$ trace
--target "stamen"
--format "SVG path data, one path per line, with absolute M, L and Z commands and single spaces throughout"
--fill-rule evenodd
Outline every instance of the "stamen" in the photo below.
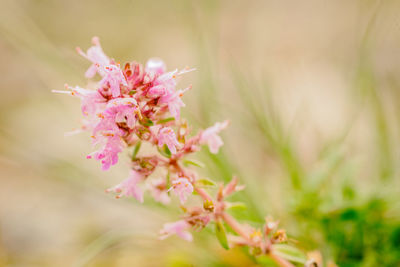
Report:
M 73 95 L 71 91 L 57 90 L 51 90 L 51 92 L 56 93 L 66 94 Z

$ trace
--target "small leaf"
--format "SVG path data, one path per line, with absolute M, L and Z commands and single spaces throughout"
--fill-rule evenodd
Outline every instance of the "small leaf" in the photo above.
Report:
M 169 188 L 171 187 L 171 182 L 170 171 L 169 169 L 166 177 L 166 187 Z M 168 193 L 169 195 L 169 192 Z
M 226 202 L 227 206 L 226 208 L 231 209 L 236 209 L 243 210 L 247 208 L 248 207 L 244 204 L 246 203 L 240 202 Z
M 273 267 L 279 267 L 279 266 L 270 256 L 266 255 L 262 255 L 256 258 L 257 262 L 258 263 L 262 265 L 260 266 Z
M 204 179 L 200 179 L 196 181 L 196 185 L 199 186 L 213 186 L 217 185 L 211 180 L 206 178 L 202 178 Z
M 175 120 L 175 118 L 173 117 L 169 117 L 158 121 L 157 124 L 161 124 Z
M 140 121 L 140 125 L 141 124 L 144 126 L 152 126 L 154 125 L 153 121 L 148 118 L 144 118 Z
M 273 245 L 274 252 L 276 255 L 293 262 L 304 264 L 306 263 L 307 259 L 306 255 L 300 250 L 292 246 L 284 244 L 277 244 Z
M 161 155 L 163 155 L 165 157 L 170 158 L 172 154 L 167 146 L 164 143 L 164 146 L 160 149 L 161 148 L 157 148 Z
M 140 149 L 141 145 L 141 141 L 139 140 L 135 146 L 133 152 L 132 156 L 132 160 L 135 160 L 138 153 Z
M 199 161 L 193 160 L 183 160 L 183 164 L 186 166 L 191 165 L 203 168 L 205 167 L 205 164 Z
M 132 95 L 134 95 L 137 91 L 136 90 L 132 90 L 127 94 Z
M 217 238 L 219 241 L 222 247 L 228 250 L 229 248 L 229 247 L 228 243 L 225 229 L 223 225 L 220 221 L 216 221 L 216 227 L 215 229 Z

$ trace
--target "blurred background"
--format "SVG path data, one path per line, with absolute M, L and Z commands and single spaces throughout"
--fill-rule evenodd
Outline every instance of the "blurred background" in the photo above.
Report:
M 75 52 L 76 45 L 88 49 L 92 36 L 99 36 L 105 53 L 123 63 L 134 60 L 141 62 L 155 56 L 164 59 L 169 69 L 195 67 L 197 71 L 186 75 L 180 82 L 182 89 L 192 83 L 194 88 L 183 97 L 187 107 L 182 111 L 196 130 L 224 119 L 231 119 L 231 126 L 222 134 L 226 145 L 216 157 L 205 150 L 196 157 L 206 163 L 206 168 L 199 170 L 203 175 L 218 181 L 228 181 L 235 173 L 248 187 L 234 198 L 247 203 L 247 209 L 234 211 L 235 216 L 254 226 L 260 225 L 267 214 L 279 219 L 294 244 L 304 251 L 318 251 L 326 262 L 333 261 L 340 266 L 400 266 L 400 1 L 349 0 L 265 1 L 212 0 L 206 1 L 175 0 L 171 1 L 100 1 L 0 0 L 0 196 L 0 266 L 261 266 L 243 249 L 226 251 L 220 247 L 210 229 L 195 234 L 195 242 L 188 243 L 175 237 L 160 242 L 156 236 L 163 223 L 176 220 L 181 214 L 175 203 L 166 208 L 146 197 L 144 205 L 125 199 L 117 200 L 103 191 L 125 178 L 128 170 L 127 160 L 121 155 L 122 163 L 102 173 L 98 162 L 84 158 L 92 150 L 88 133 L 64 138 L 64 133 L 79 127 L 81 115 L 79 99 L 50 93 L 52 89 L 62 90 L 64 83 L 85 86 L 87 82 L 83 74 L 90 64 Z

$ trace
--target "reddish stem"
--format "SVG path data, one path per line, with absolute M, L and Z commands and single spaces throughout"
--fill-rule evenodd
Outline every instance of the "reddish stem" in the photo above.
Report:
M 234 231 L 239 235 L 243 237 L 249 244 L 254 246 L 255 245 L 254 243 L 246 232 L 241 224 L 235 220 L 232 216 L 225 212 L 222 212 L 222 213 L 218 215 L 225 221 L 225 223 L 231 227 L 233 231 Z M 279 266 L 284 267 L 296 267 L 288 261 L 278 256 L 272 252 L 271 251 L 267 253 Z M 213 201 L 212 197 L 203 189 L 195 186 L 194 189 L 204 200 Z M 183 170 L 179 165 L 178 165 L 181 170 Z
M 201 188 L 195 187 L 195 191 L 205 200 L 212 201 L 212 197 L 203 189 Z
M 222 212 L 221 217 L 235 232 L 244 238 L 250 243 L 254 243 L 252 241 L 246 232 L 243 230 L 242 225 L 241 225 L 230 215 L 225 212 Z
M 243 229 L 241 224 L 237 222 L 234 218 L 225 212 L 224 211 L 221 215 L 222 219 L 238 234 L 244 238 L 248 241 L 250 245 L 254 244 L 254 242 L 250 239 L 248 235 Z M 294 267 L 294 265 L 290 263 L 290 262 L 286 260 L 281 258 L 272 252 L 267 253 L 279 266 L 284 267 Z

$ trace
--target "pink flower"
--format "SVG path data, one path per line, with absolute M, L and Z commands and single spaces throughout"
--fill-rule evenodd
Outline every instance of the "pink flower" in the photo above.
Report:
M 108 102 L 106 112 L 109 111 L 112 115 L 114 113 L 115 117 L 114 118 L 116 123 L 123 123 L 125 122 L 128 127 L 132 129 L 134 126 L 136 122 L 137 107 L 136 106 L 136 100 L 132 98 L 117 98 L 119 99 L 114 99 Z
M 149 189 L 151 192 L 153 197 L 156 201 L 161 203 L 165 205 L 170 203 L 170 198 L 166 189 L 166 183 L 164 179 L 160 178 L 156 180 L 153 180 L 149 188 Z
M 167 104 L 170 114 L 177 120 L 181 119 L 180 118 L 180 108 L 185 106 L 185 105 L 181 99 L 185 91 L 186 91 L 191 88 L 189 87 L 183 90 L 179 90 L 175 92 L 165 94 L 161 96 L 158 102 L 160 104 Z
M 148 82 L 152 81 L 152 86 L 158 86 L 164 88 L 165 92 L 164 95 L 171 94 L 175 91 L 175 89 L 177 82 L 177 77 L 183 74 L 193 71 L 195 69 L 185 69 L 181 71 L 175 70 L 170 72 L 164 73 L 165 69 L 162 70 L 163 72 L 161 73 L 160 74 L 162 67 L 163 68 L 160 63 L 156 63 L 161 66 L 158 68 L 150 68 L 150 73 L 153 73 L 154 69 L 157 69 L 159 74 L 161 75 L 158 76 L 153 80 L 146 81 Z M 153 65 L 157 65 L 154 63 L 150 64 Z
M 193 237 L 191 233 L 187 231 L 190 227 L 190 224 L 183 220 L 179 220 L 179 221 L 171 223 L 168 223 L 164 224 L 163 228 L 160 232 L 160 239 L 162 240 L 174 234 L 178 235 L 178 236 L 187 241 L 192 241 Z
M 140 203 L 143 203 L 144 192 L 143 191 L 137 184 L 143 180 L 144 180 L 144 176 L 137 172 L 132 170 L 130 173 L 129 177 L 114 187 L 106 190 L 106 192 L 110 192 L 112 191 L 118 194 L 120 194 L 115 197 L 119 198 L 123 196 L 136 198 Z
M 65 91 L 53 90 L 53 92 L 59 93 L 70 94 L 73 96 L 78 96 L 81 100 L 81 108 L 82 112 L 85 116 L 94 115 L 99 108 L 99 106 L 103 105 L 106 101 L 106 99 L 96 90 L 89 90 L 82 88 L 78 86 L 72 87 L 65 84 L 65 88 L 70 90 L 72 91 Z
M 190 216 L 186 216 L 185 219 L 192 227 L 193 230 L 201 229 L 207 226 L 211 219 L 211 216 L 207 213 L 202 210 L 202 208 L 198 207 L 191 208 L 189 208 L 187 214 Z
M 82 113 L 86 116 L 92 116 L 96 114 L 96 113 L 99 109 L 101 105 L 105 103 L 105 100 L 103 96 L 97 91 L 90 91 L 90 93 L 84 94 L 81 95 L 81 107 Z
M 172 128 L 168 127 L 161 128 L 158 134 L 158 146 L 161 147 L 162 147 L 165 143 L 172 154 L 176 154 L 177 150 L 176 148 L 179 147 L 179 144 L 176 138 L 176 136 Z
M 124 86 L 128 86 L 128 85 L 122 71 L 119 66 L 111 64 L 104 66 L 99 66 L 99 68 L 102 67 L 104 74 L 103 79 L 99 82 L 99 86 L 105 86 L 109 85 L 112 95 L 114 98 L 120 96 L 121 94 L 120 87 L 121 83 Z
M 150 72 L 155 74 L 158 75 L 164 74 L 166 70 L 166 66 L 165 64 L 161 59 L 157 58 L 152 58 L 147 61 L 145 70 L 147 71 L 145 72 Z
M 90 154 L 87 158 L 91 158 L 93 157 L 97 160 L 101 160 L 103 170 L 107 170 L 118 162 L 118 154 L 122 151 L 125 146 L 125 144 L 121 137 L 125 134 L 125 131 L 120 128 L 117 123 L 125 123 L 128 128 L 133 128 L 136 122 L 136 107 L 129 103 L 128 99 L 125 105 L 121 100 L 113 102 L 110 101 L 103 113 L 98 113 L 99 121 L 94 125 L 92 135 L 94 139 L 94 145 L 98 144 L 102 144 L 102 148 Z M 86 125 L 90 125 L 90 120 Z
M 100 132 L 106 132 L 110 131 L 116 133 L 114 134 L 122 135 L 125 133 L 118 127 L 117 123 L 125 123 L 129 128 L 133 128 L 136 122 L 136 106 L 132 103 L 130 103 L 128 97 L 125 102 L 123 101 L 125 98 L 121 99 L 117 99 L 109 101 L 104 111 L 98 115 L 101 119 L 94 129 L 92 134 L 95 136 Z M 131 100 L 134 101 L 134 99 Z
M 192 194 L 194 189 L 192 184 L 190 183 L 188 179 L 184 178 L 178 178 L 172 182 L 172 188 L 174 193 L 179 197 L 181 204 L 184 204 L 186 201 L 188 197 L 188 196 Z
M 229 123 L 229 121 L 225 121 L 221 123 L 217 122 L 214 126 L 208 128 L 201 133 L 199 143 L 202 144 L 208 144 L 209 149 L 211 153 L 215 154 L 218 153 L 219 148 L 223 145 L 223 142 L 221 138 L 218 134 L 219 132 L 227 127 Z
M 177 81 L 176 80 L 177 76 L 181 75 L 188 72 L 193 71 L 188 69 L 179 72 L 176 70 L 171 72 L 165 73 L 159 76 L 153 81 L 152 86 L 148 91 L 147 94 L 150 97 L 160 97 L 158 101 L 158 105 L 167 104 L 169 111 L 174 118 L 179 121 L 180 115 L 180 108 L 186 106 L 181 99 L 185 91 L 186 91 L 192 87 L 189 87 L 183 90 L 175 91 Z
M 132 63 L 127 63 L 125 66 L 124 71 L 126 79 L 131 88 L 135 87 L 138 84 L 142 83 L 145 75 L 144 69 L 142 65 L 136 62 L 130 62 Z
M 106 56 L 101 47 L 98 37 L 92 37 L 92 42 L 94 45 L 87 50 L 86 55 L 78 46 L 77 48 L 77 52 L 84 57 L 93 63 L 86 72 L 85 75 L 88 78 L 92 78 L 96 73 L 97 71 L 100 75 L 104 76 L 103 75 L 102 69 L 98 67 L 100 66 L 104 66 L 110 64 L 110 59 Z
M 116 115 L 115 120 L 116 123 L 121 123 L 125 122 L 128 127 L 132 129 L 134 127 L 136 120 L 135 113 L 134 113 L 136 109 L 130 106 L 124 105 L 125 106 L 120 106 L 120 107 Z
M 124 142 L 119 136 L 112 133 L 103 133 L 103 136 L 99 137 L 95 139 L 95 144 L 103 143 L 103 146 L 98 150 L 94 152 L 87 156 L 88 160 L 93 157 L 97 160 L 101 160 L 102 166 L 102 170 L 109 170 L 110 166 L 115 165 L 118 161 L 118 154 L 122 151 L 125 146 Z
M 171 72 L 165 73 L 157 77 L 155 76 L 157 75 L 152 72 L 148 72 L 144 80 L 144 83 L 148 83 L 152 82 L 151 86 L 147 92 L 147 96 L 150 97 L 156 98 L 168 95 L 174 93 L 176 85 L 176 71 Z
M 176 80 L 177 70 L 169 72 L 168 72 L 161 75 L 156 78 L 153 82 L 153 86 L 161 85 L 162 86 L 169 92 L 173 92 L 176 86 L 177 82 Z
M 125 132 L 119 128 L 115 121 L 115 119 L 116 113 L 110 114 L 109 109 L 104 112 L 97 115 L 100 119 L 99 121 L 95 126 L 92 132 L 92 136 L 95 140 L 96 143 L 98 138 L 98 137 L 105 136 L 122 136 Z
M 161 85 L 157 85 L 152 87 L 147 91 L 147 96 L 150 97 L 156 98 L 162 96 L 166 95 L 168 92 L 165 86 Z

